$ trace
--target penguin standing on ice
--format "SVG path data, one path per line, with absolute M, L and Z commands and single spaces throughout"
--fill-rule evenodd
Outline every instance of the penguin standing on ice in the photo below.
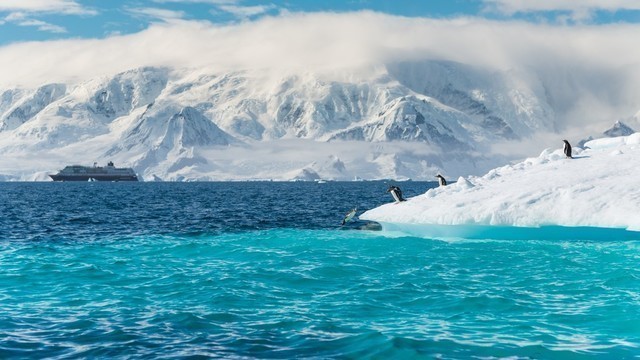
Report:
M 568 141 L 567 140 L 563 140 L 564 144 L 564 148 L 563 149 L 564 153 L 567 158 L 572 158 L 572 148 Z
M 390 192 L 395 201 L 398 202 L 406 201 L 402 196 L 402 192 L 400 188 L 396 186 L 390 186 L 387 190 L 387 192 Z
M 447 184 L 446 180 L 445 179 L 442 175 L 438 174 L 437 176 L 436 174 L 436 178 L 438 178 L 439 186 L 446 186 Z

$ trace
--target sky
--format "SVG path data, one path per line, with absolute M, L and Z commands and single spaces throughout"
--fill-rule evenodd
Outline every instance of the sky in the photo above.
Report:
M 154 23 L 179 20 L 192 21 L 202 21 L 223 25 L 256 20 L 266 16 L 275 16 L 290 13 L 329 12 L 341 13 L 367 10 L 392 15 L 441 19 L 461 17 L 474 17 L 492 20 L 519 20 L 536 23 L 562 24 L 566 26 L 591 24 L 640 23 L 640 0 L 322 0 L 279 0 L 267 1 L 245 0 L 67 0 L 0 0 L 0 46 L 28 41 L 41 41 L 65 39 L 99 39 L 112 36 L 140 32 Z

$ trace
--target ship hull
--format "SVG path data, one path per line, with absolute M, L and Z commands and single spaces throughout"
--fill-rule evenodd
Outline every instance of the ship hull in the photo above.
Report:
M 69 181 L 86 182 L 94 180 L 97 181 L 106 181 L 110 182 L 129 181 L 138 181 L 137 176 L 110 175 L 103 175 L 105 174 L 97 175 L 89 175 L 85 174 L 81 175 L 49 175 L 53 181 Z

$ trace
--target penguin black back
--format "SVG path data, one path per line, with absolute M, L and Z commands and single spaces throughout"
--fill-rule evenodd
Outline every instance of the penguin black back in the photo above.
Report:
M 402 193 L 402 192 L 400 188 L 396 186 L 390 186 L 387 190 L 387 192 L 390 192 L 396 202 L 398 202 L 407 201 L 403 198 Z
M 572 148 L 568 141 L 567 140 L 563 140 L 564 144 L 564 148 L 563 149 L 564 153 L 567 158 L 572 158 Z

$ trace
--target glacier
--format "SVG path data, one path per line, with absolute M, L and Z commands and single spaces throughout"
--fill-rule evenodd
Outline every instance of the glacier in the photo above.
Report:
M 636 185 L 640 175 L 640 132 L 627 136 L 598 139 L 586 143 L 584 149 L 574 147 L 574 158 L 566 158 L 561 149 L 546 149 L 537 157 L 529 158 L 521 162 L 493 169 L 483 176 L 459 177 L 457 181 L 447 186 L 430 189 L 423 194 L 409 199 L 405 202 L 385 204 L 361 214 L 360 219 L 379 222 L 385 231 L 435 238 L 556 239 L 640 239 L 640 188 Z

